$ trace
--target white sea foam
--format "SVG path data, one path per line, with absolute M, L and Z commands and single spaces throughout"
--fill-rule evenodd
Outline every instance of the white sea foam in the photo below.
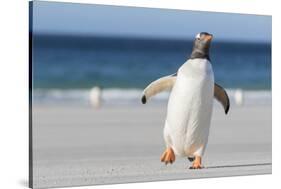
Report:
M 89 104 L 90 89 L 68 89 L 64 90 L 60 89 L 35 89 L 33 92 L 33 103 L 63 103 L 84 104 Z M 102 90 L 102 102 L 105 104 L 130 104 L 141 103 L 142 89 L 123 89 L 113 88 L 111 89 L 106 89 Z M 272 104 L 272 92 L 269 90 L 243 90 L 244 104 Z M 166 103 L 169 96 L 169 92 L 163 92 L 151 98 L 150 103 Z M 234 97 L 236 89 L 227 89 L 228 94 L 232 105 L 236 103 Z

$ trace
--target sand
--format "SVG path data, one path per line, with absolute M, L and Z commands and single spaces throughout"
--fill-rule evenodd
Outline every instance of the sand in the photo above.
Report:
M 204 170 L 191 170 L 187 168 L 192 164 L 186 159 L 178 157 L 175 163 L 167 166 L 160 162 L 160 156 L 165 148 L 163 137 L 163 129 L 166 111 L 166 104 L 129 105 L 107 106 L 97 110 L 89 106 L 67 105 L 37 105 L 33 106 L 33 140 L 34 164 L 34 188 L 104 184 L 150 181 L 214 177 L 225 176 L 261 174 L 269 174 L 272 170 L 272 158 L 271 139 L 272 135 L 271 110 L 271 105 L 239 107 L 232 106 L 230 110 L 229 115 L 225 116 L 222 108 L 216 105 L 214 109 L 208 146 L 203 158 Z

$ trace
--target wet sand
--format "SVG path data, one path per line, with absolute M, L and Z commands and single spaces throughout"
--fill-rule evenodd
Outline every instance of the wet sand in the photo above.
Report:
M 163 132 L 166 110 L 166 104 L 129 105 L 107 106 L 97 110 L 89 106 L 67 105 L 37 105 L 33 106 L 33 144 L 34 162 L 33 167 L 35 188 L 103 184 L 150 181 L 226 176 L 260 174 L 270 174 L 272 169 L 271 140 L 271 105 L 237 107 L 232 105 L 229 115 L 225 115 L 222 108 L 216 105 L 214 109 L 211 126 L 209 141 L 203 160 L 205 168 L 201 170 L 191 170 L 187 168 L 192 164 L 186 159 L 177 157 L 174 164 L 166 166 L 160 162 L 160 156 L 165 148 L 163 137 Z

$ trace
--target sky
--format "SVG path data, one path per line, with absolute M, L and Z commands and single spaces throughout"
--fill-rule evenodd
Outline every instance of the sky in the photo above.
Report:
M 202 31 L 212 33 L 217 40 L 240 41 L 265 42 L 271 42 L 272 24 L 271 16 L 252 15 L 240 14 L 220 13 L 196 11 L 161 9 L 113 6 L 86 4 L 49 2 L 41 1 L 35 1 L 33 8 L 33 32 L 38 33 L 67 34 L 76 35 L 89 35 L 95 36 L 99 35 L 108 36 L 138 37 L 155 38 L 188 39 L 194 38 L 196 34 Z

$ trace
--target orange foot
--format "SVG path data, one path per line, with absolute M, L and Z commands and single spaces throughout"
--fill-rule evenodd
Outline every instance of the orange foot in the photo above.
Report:
M 189 169 L 202 169 L 203 167 L 201 163 L 201 157 L 199 156 L 195 156 L 195 159 L 192 165 Z
M 174 152 L 172 148 L 167 148 L 163 154 L 162 154 L 161 158 L 161 162 L 163 162 L 167 165 L 168 163 L 172 163 L 171 164 L 175 161 L 175 156 Z

